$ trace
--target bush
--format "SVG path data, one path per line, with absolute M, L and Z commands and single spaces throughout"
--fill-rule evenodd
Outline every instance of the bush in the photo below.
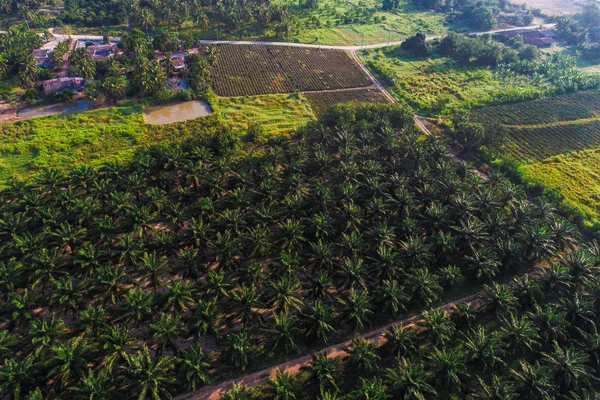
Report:
M 249 125 L 247 132 L 245 136 L 245 139 L 250 142 L 255 142 L 265 137 L 266 133 L 264 126 L 260 124 L 256 123 L 253 123 Z
M 22 96 L 22 99 L 27 102 L 32 103 L 36 101 L 39 97 L 38 92 L 37 90 L 33 88 L 28 88 Z

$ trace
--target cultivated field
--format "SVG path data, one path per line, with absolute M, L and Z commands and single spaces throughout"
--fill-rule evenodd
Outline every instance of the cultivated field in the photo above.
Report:
M 506 137 L 502 147 L 495 150 L 517 162 L 520 171 L 527 182 L 541 185 L 548 189 L 560 191 L 566 199 L 567 206 L 581 214 L 588 223 L 598 226 L 600 199 L 600 105 L 600 91 L 587 91 L 574 94 L 510 105 L 491 107 L 473 112 L 473 118 L 483 123 L 490 129 L 504 128 Z
M 221 45 L 219 49 L 219 56 L 214 72 L 214 86 L 216 93 L 220 96 L 238 96 L 268 94 L 285 93 L 296 91 L 313 91 L 363 87 L 371 85 L 370 79 L 351 57 L 344 51 L 252 45 L 245 46 Z
M 379 89 L 373 88 L 361 88 L 357 89 L 340 91 L 306 93 L 305 96 L 308 100 L 314 112 L 317 117 L 321 116 L 328 107 L 340 103 L 356 102 L 381 103 L 389 103 L 388 98 Z

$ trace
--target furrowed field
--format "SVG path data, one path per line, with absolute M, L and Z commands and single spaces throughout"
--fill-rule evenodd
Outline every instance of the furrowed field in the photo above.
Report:
M 306 93 L 305 96 L 310 104 L 314 112 L 317 117 L 321 116 L 327 108 L 334 104 L 354 102 L 355 103 L 361 102 L 376 103 L 389 103 L 388 98 L 378 88 L 362 88 L 349 90 L 328 92 L 320 92 Z
M 220 45 L 219 50 L 219 56 L 214 72 L 214 86 L 216 93 L 220 96 L 238 96 L 268 94 L 287 93 L 298 91 L 313 91 L 365 87 L 371 85 L 371 81 L 357 64 L 345 51 L 282 47 L 258 45 L 239 46 L 229 45 Z
M 498 152 L 501 158 L 509 159 L 516 162 L 524 180 L 553 191 L 559 191 L 565 198 L 565 202 L 568 207 L 584 217 L 587 224 L 599 227 L 600 185 L 600 112 L 600 91 L 587 91 L 574 94 L 510 105 L 491 107 L 474 111 L 472 115 L 473 119 L 482 123 L 490 129 L 504 128 L 505 137 L 500 148 L 492 149 Z

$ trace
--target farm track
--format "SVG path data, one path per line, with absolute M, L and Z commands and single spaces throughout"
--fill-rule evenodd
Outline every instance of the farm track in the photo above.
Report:
M 311 360 L 310 354 L 262 370 L 257 372 L 223 382 L 219 384 L 204 388 L 192 393 L 184 394 L 176 397 L 175 400 L 219 400 L 221 394 L 228 390 L 235 383 L 243 384 L 250 388 L 264 384 L 271 378 L 275 377 L 278 371 L 291 374 L 293 375 L 299 373 L 302 367 L 308 365 Z M 314 353 L 318 354 L 325 353 L 331 358 L 338 358 L 346 355 L 346 350 L 351 344 L 353 339 L 366 339 L 375 341 L 378 347 L 385 343 L 383 336 L 384 331 L 395 325 L 400 324 L 414 329 L 422 319 L 421 313 L 411 317 L 391 323 L 379 328 L 338 344 L 327 347 Z M 456 305 L 466 303 L 478 310 L 484 307 L 486 303 L 481 297 L 482 291 L 475 294 L 447 303 L 436 308 L 436 309 L 445 311 L 449 314 L 453 313 Z

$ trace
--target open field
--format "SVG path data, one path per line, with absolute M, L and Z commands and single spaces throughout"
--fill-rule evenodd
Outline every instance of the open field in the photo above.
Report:
M 544 14 L 551 15 L 557 15 L 572 14 L 577 13 L 582 11 L 585 1 L 575 0 L 522 0 L 518 3 L 526 4 L 528 8 L 537 8 L 541 9 Z
M 600 222 L 599 216 L 600 204 L 600 148 L 596 147 L 591 149 L 559 155 L 545 159 L 537 163 L 522 165 L 520 169 L 525 179 L 530 182 L 534 182 L 550 189 L 560 191 L 565 198 L 565 202 L 570 208 L 578 211 L 588 219 L 588 223 L 597 226 Z
M 472 115 L 474 119 L 485 124 L 490 129 L 503 128 L 506 136 L 501 149 L 495 149 L 502 159 L 506 157 L 516 162 L 524 180 L 562 194 L 568 207 L 583 216 L 587 223 L 598 226 L 598 214 L 600 202 L 600 130 L 600 91 L 586 91 L 573 94 L 516 104 L 492 107 L 474 111 Z
M 295 91 L 312 91 L 371 86 L 371 81 L 358 65 L 346 52 L 339 50 L 325 50 L 301 48 L 273 47 L 258 45 L 237 46 L 233 45 L 220 45 L 218 59 L 214 72 L 214 86 L 216 93 L 220 96 L 238 96 L 283 93 L 289 93 Z
M 44 168 L 54 168 L 64 170 L 83 165 L 99 166 L 113 161 L 128 162 L 137 150 L 147 145 L 158 143 L 173 142 L 197 136 L 199 130 L 209 132 L 227 125 L 236 132 L 245 133 L 250 123 L 262 124 L 270 134 L 284 134 L 315 118 L 307 100 L 300 95 L 275 95 L 268 96 L 219 99 L 218 114 L 168 125 L 149 125 L 144 122 L 141 106 L 115 107 L 72 114 L 30 119 L 16 122 L 0 124 L 0 187 L 11 177 L 27 178 Z
M 379 80 L 398 101 L 410 106 L 420 113 L 426 115 L 437 115 L 456 106 L 480 106 L 505 102 L 509 99 L 522 99 L 538 97 L 547 91 L 545 85 L 533 82 L 525 77 L 515 76 L 508 77 L 487 69 L 480 69 L 473 67 L 459 67 L 453 60 L 443 57 L 433 57 L 426 59 L 413 59 L 404 57 L 399 54 L 398 47 L 384 50 L 370 50 L 361 52 L 360 56 L 364 63 Z
M 278 95 L 272 95 L 219 98 L 218 114 L 231 126 L 240 131 L 245 131 L 250 124 L 258 124 L 263 126 L 270 135 L 285 134 L 290 132 L 309 121 L 315 119 L 309 103 L 302 95 L 289 94 L 280 94 Z
M 320 92 L 306 93 L 305 96 L 310 104 L 314 112 L 317 117 L 323 114 L 326 109 L 331 106 L 340 103 L 357 102 L 380 103 L 389 103 L 389 101 L 382 91 L 376 88 L 363 88 L 350 90 L 327 92 Z
M 442 13 L 438 13 L 415 6 L 410 0 L 402 0 L 398 9 L 393 12 L 387 12 L 381 11 L 381 2 L 373 0 L 362 1 L 356 0 L 327 0 L 319 3 L 318 7 L 311 9 L 302 8 L 298 3 L 287 0 L 280 0 L 280 3 L 291 5 L 299 20 L 297 31 L 292 31 L 291 39 L 298 42 L 338 45 L 355 45 L 380 43 L 390 40 L 394 41 L 403 40 L 419 31 L 429 34 L 443 34 L 449 30 L 449 26 L 445 21 L 445 17 Z M 361 13 L 361 9 L 366 11 Z

